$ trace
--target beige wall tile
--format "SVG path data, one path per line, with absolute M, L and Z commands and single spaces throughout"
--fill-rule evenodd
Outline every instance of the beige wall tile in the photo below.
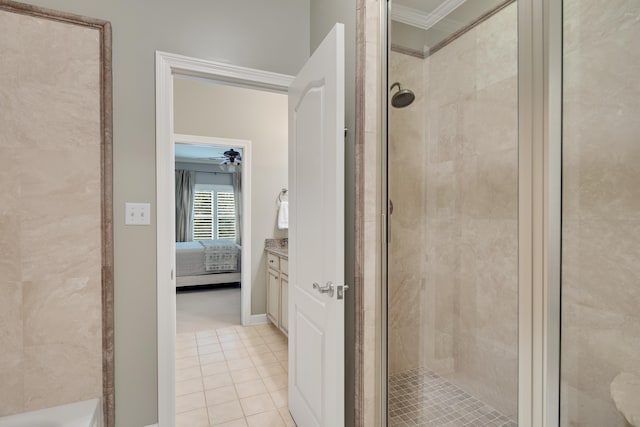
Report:
M 102 396 L 102 376 L 95 373 L 102 371 L 102 354 L 95 351 L 95 346 L 89 342 L 82 344 L 69 344 L 65 343 L 24 346 L 24 409 L 29 411 Z
M 640 373 L 640 314 L 640 291 L 638 279 L 640 275 L 640 177 L 638 165 L 640 161 L 638 115 L 640 111 L 640 87 L 637 83 L 637 76 L 640 71 L 640 52 L 636 42 L 640 36 L 640 24 L 634 17 L 640 13 L 640 3 L 621 0 L 606 2 L 565 0 L 564 9 L 563 163 L 562 389 L 562 425 L 601 426 L 621 427 L 627 425 L 610 398 L 610 382 L 621 372 Z
M 101 167 L 100 43 L 98 30 L 2 11 L 0 15 L 1 34 L 12 28 L 11 37 L 0 36 L 0 55 L 3 59 L 3 76 L 0 82 L 0 95 L 6 102 L 0 121 L 0 180 L 3 184 L 0 200 L 0 232 L 4 237 L 0 245 L 0 275 L 3 279 L 0 306 L 1 347 L 0 414 L 37 409 L 102 396 Z

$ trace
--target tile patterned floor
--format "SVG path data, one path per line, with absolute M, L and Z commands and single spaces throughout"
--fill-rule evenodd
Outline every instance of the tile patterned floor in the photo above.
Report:
M 177 427 L 203 427 L 218 426 L 237 427 L 241 426 L 282 427 L 295 426 L 287 408 L 287 338 L 276 328 L 270 324 L 246 327 L 234 326 L 217 329 L 177 334 L 176 342 L 176 407 Z
M 429 370 L 420 368 L 391 376 L 389 382 L 389 427 L 423 426 L 428 427 L 465 427 L 469 426 L 516 427 L 517 424 L 493 408 L 453 385 Z

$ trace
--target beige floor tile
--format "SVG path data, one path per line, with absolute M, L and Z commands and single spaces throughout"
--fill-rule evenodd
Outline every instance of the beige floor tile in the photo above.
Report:
M 230 326 L 228 327 L 220 328 L 216 329 L 216 333 L 220 336 L 220 335 L 237 334 L 237 328 L 234 326 Z
M 214 424 L 213 425 L 238 419 L 244 417 L 243 412 L 239 401 L 234 401 L 216 405 L 208 406 L 209 420 L 210 424 Z
M 266 345 L 268 346 L 271 351 L 275 353 L 275 352 L 286 351 L 287 349 L 287 344 L 281 343 L 267 343 Z
M 200 355 L 213 353 L 222 351 L 220 344 L 206 344 L 208 345 L 199 346 L 198 348 L 198 352 Z
M 203 330 L 195 333 L 197 339 L 211 337 L 217 337 L 217 334 L 215 330 Z
M 229 334 L 225 335 L 220 335 L 219 334 L 218 339 L 220 343 L 226 342 L 241 341 L 240 336 L 236 333 Z
M 246 349 L 242 341 L 224 341 L 220 343 L 223 350 Z
M 180 381 L 176 381 L 176 396 L 179 396 L 192 393 L 204 391 L 203 385 L 202 378 L 198 377 L 190 380 Z
M 215 336 L 209 336 L 207 337 L 198 338 L 196 343 L 200 346 L 208 345 L 213 344 L 218 344 L 219 342 L 217 337 Z
M 288 361 L 281 361 L 280 363 L 283 368 L 284 371 L 288 373 Z
M 247 427 L 247 424 L 245 418 L 235 420 L 218 424 L 213 424 L 214 427 Z
M 253 380 L 251 381 L 235 384 L 236 390 L 239 398 L 243 398 L 261 394 L 267 393 L 268 391 L 262 380 Z
M 195 345 L 192 347 L 181 349 L 176 349 L 176 359 L 180 359 L 182 358 L 189 357 L 198 356 L 198 353 L 197 348 Z
M 264 335 L 262 337 L 265 343 L 270 344 L 268 343 L 286 344 L 286 338 L 281 332 L 277 332 L 272 334 Z
M 240 399 L 240 402 L 245 416 L 248 416 L 269 411 L 276 409 L 276 407 L 269 393 L 259 394 L 261 395 L 252 396 Z
M 275 357 L 280 361 L 287 361 L 288 359 L 288 350 L 283 350 L 285 351 L 279 351 L 274 353 Z
M 271 323 L 265 323 L 267 324 L 257 325 L 255 326 L 257 330 L 261 335 L 268 334 L 272 332 L 278 332 L 279 330 L 276 326 Z
M 263 378 L 263 381 L 266 387 L 270 392 L 281 389 L 287 387 L 288 383 L 287 375 L 285 374 L 283 375 L 279 375 L 272 377 Z M 205 386 L 206 389 L 206 383 Z
M 249 346 L 264 345 L 265 343 L 264 339 L 259 335 L 251 335 L 253 336 L 244 337 L 243 336 L 242 341 L 245 345 L 245 346 Z
M 287 388 L 283 388 L 283 389 L 276 390 L 270 393 L 272 399 L 276 408 L 279 408 L 288 406 L 288 392 Z
M 259 366 L 269 365 L 278 362 L 278 360 L 274 354 L 274 353 L 270 352 L 260 354 L 256 354 L 251 356 L 253 363 L 256 367 Z
M 287 427 L 296 427 L 296 424 L 291 416 L 287 407 L 281 407 L 283 408 L 279 408 L 279 412 L 284 422 Z
M 255 367 L 253 362 L 251 358 L 247 357 L 245 358 L 233 359 L 227 360 L 227 364 L 230 371 L 234 370 L 245 369 Z
M 238 397 L 236 393 L 235 387 L 231 385 L 232 386 L 226 386 L 213 389 L 206 390 L 205 394 L 206 402 L 208 406 L 216 405 L 233 401 L 238 400 Z
M 286 427 L 284 422 L 277 410 L 273 410 L 268 412 L 265 412 L 247 417 L 246 420 L 249 427 Z
M 225 372 L 226 373 L 222 373 L 203 377 L 204 389 L 207 390 L 221 387 L 226 386 L 233 385 L 233 381 L 229 373 Z
M 228 372 L 228 370 L 226 362 L 216 362 L 212 363 L 201 365 L 202 376 L 208 376 L 221 373 Z
M 222 352 L 218 352 L 214 353 L 204 354 L 199 356 L 200 362 L 200 364 L 204 365 L 206 364 L 225 361 L 224 353 Z
M 255 345 L 245 345 L 247 351 L 250 355 L 257 354 L 271 353 L 272 352 L 270 348 L 265 344 L 257 344 Z
M 201 372 L 199 366 L 193 367 L 180 369 L 176 369 L 176 381 L 183 381 L 187 380 L 201 377 Z
M 196 338 L 196 337 L 195 333 L 191 332 L 187 332 L 185 333 L 177 333 L 176 336 L 176 343 L 178 344 L 191 342 L 195 342 Z
M 205 396 L 204 392 L 197 392 L 176 397 L 176 414 L 194 410 L 197 409 L 206 407 Z
M 228 360 L 249 357 L 249 353 L 244 349 L 229 349 L 231 350 L 226 350 L 224 351 L 225 359 Z
M 260 376 L 264 378 L 267 377 L 271 377 L 281 375 L 285 375 L 286 373 L 279 362 L 274 363 L 261 366 L 259 372 Z
M 206 408 L 200 408 L 193 410 L 177 414 L 176 415 L 176 427 L 209 427 L 209 423 L 208 414 Z
M 193 357 L 188 357 L 177 359 L 176 360 L 176 369 L 183 369 L 185 368 L 196 367 L 200 365 L 200 361 L 198 357 L 199 356 L 191 356 Z
M 238 370 L 230 371 L 230 374 L 232 378 L 234 383 L 240 383 L 258 379 L 260 379 L 260 375 L 255 368 L 249 368 L 243 369 Z
M 236 328 L 236 331 L 238 335 L 242 338 L 249 337 L 259 337 L 259 334 L 257 330 L 256 330 L 252 327 L 243 327 L 241 326 Z

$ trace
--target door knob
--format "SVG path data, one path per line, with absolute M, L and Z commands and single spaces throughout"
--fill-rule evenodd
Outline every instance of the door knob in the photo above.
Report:
M 330 280 L 325 286 L 321 286 L 316 282 L 313 283 L 313 288 L 318 290 L 321 293 L 328 293 L 330 297 L 333 297 L 334 291 L 334 286 L 333 284 Z

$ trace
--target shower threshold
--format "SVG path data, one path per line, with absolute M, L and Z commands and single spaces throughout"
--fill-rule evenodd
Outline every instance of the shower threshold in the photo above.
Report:
M 389 379 L 389 402 L 388 407 L 389 427 L 413 427 L 417 426 L 432 427 L 465 427 L 469 426 L 516 427 L 517 423 L 487 404 L 448 382 L 443 378 L 425 368 L 418 368 L 408 371 L 391 375 Z

